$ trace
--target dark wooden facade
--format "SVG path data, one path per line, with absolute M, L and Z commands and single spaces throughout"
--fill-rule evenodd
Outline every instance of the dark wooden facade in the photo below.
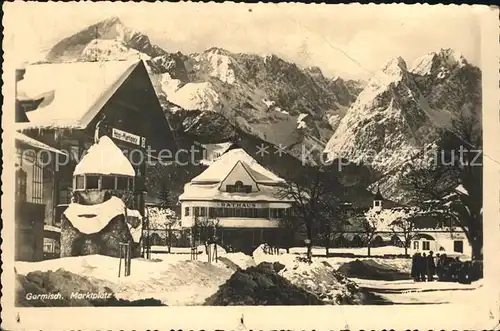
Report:
M 100 135 L 108 135 L 132 162 L 136 171 L 136 198 L 135 206 L 142 214 L 144 207 L 145 178 L 147 170 L 147 161 L 155 161 L 160 150 L 168 149 L 171 155 L 175 154 L 177 148 L 169 126 L 155 92 L 144 64 L 140 62 L 103 106 L 95 115 L 85 127 L 78 126 L 72 127 L 54 127 L 38 128 L 34 122 L 34 128 L 27 128 L 23 130 L 25 134 L 68 153 L 70 161 L 60 155 L 55 178 L 54 211 L 56 225 L 60 225 L 60 216 L 70 202 L 72 187 L 72 175 L 76 165 L 81 158 L 84 152 L 90 148 L 94 142 L 94 137 L 99 121 Z M 113 135 L 113 129 L 123 131 L 131 135 L 139 136 L 141 141 L 137 144 L 122 140 Z

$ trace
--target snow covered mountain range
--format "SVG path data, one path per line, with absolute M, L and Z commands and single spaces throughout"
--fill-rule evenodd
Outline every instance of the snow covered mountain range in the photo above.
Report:
M 398 182 L 404 167 L 418 151 L 434 147 L 443 130 L 453 130 L 456 121 L 465 121 L 481 130 L 481 71 L 451 49 L 425 55 L 409 66 L 401 57 L 393 58 L 367 82 L 325 77 L 318 67 L 301 68 L 274 55 L 264 57 L 252 54 L 234 53 L 215 47 L 193 54 L 171 53 L 153 44 L 146 35 L 128 28 L 117 18 L 111 18 L 91 26 L 57 43 L 47 54 L 46 61 L 120 60 L 133 57 L 144 59 L 156 90 L 174 131 L 192 132 L 216 143 L 231 138 L 239 131 L 275 145 L 288 146 L 287 152 L 299 158 L 303 146 L 316 148 L 319 156 L 323 152 L 331 158 L 342 157 L 368 166 L 376 173 L 382 193 L 397 200 L 400 195 Z
M 402 198 L 398 184 L 408 164 L 424 161 L 423 150 L 428 158 L 433 156 L 437 144 L 445 131 L 450 131 L 460 135 L 463 124 L 474 128 L 468 132 L 481 137 L 481 72 L 478 68 L 468 63 L 464 57 L 447 49 L 428 54 L 418 59 L 410 66 L 400 57 L 391 60 L 371 78 L 367 85 L 346 113 L 324 150 L 331 159 L 343 157 L 355 162 L 365 164 L 377 171 L 382 178 L 377 184 L 385 195 L 398 200 Z
M 273 144 L 289 146 L 303 143 L 317 145 L 317 150 L 322 150 L 339 122 L 362 88 L 362 82 L 325 77 L 319 68 L 311 68 L 303 69 L 274 55 L 263 57 L 251 54 L 232 53 L 226 50 L 215 47 L 194 54 L 170 53 L 151 43 L 146 35 L 128 28 L 117 18 L 111 18 L 91 26 L 57 43 L 47 54 L 47 61 L 118 60 L 134 57 L 145 60 L 151 75 L 157 94 L 170 115 L 178 111 L 211 112 L 222 114 L 234 125 Z M 195 116 L 180 114 L 176 116 Z

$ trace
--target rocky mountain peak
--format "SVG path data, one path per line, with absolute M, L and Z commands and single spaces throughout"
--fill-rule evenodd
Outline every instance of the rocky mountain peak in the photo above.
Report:
M 446 72 L 448 72 L 456 68 L 460 68 L 468 65 L 468 63 L 464 56 L 458 53 L 451 49 L 442 49 L 438 52 L 432 52 L 425 55 L 421 57 L 416 59 L 413 63 L 410 71 L 414 74 L 422 76 L 435 75 L 444 76 Z
M 115 48 L 122 48 L 117 45 L 122 43 L 124 47 L 143 53 L 150 57 L 156 57 L 167 53 L 156 45 L 152 45 L 149 38 L 145 35 L 126 26 L 122 22 L 119 17 L 111 17 L 90 26 L 69 37 L 63 39 L 51 48 L 47 55 L 47 60 L 53 62 L 74 60 L 79 58 L 83 50 L 93 41 L 97 39 L 102 40 L 113 40 L 118 42 L 113 43 Z
M 122 26 L 122 27 L 124 26 L 120 18 L 116 16 L 114 16 L 103 20 L 103 21 L 97 23 L 96 25 L 104 28 L 105 27 Z
M 215 54 L 220 55 L 231 56 L 232 54 L 231 52 L 225 49 L 218 47 L 212 47 L 202 52 L 205 54 Z
M 315 66 L 311 66 L 311 67 L 306 68 L 305 71 L 312 75 L 319 77 L 325 78 L 324 77 L 322 70 L 319 67 Z
M 386 63 L 382 69 L 383 73 L 389 76 L 393 76 L 402 77 L 407 70 L 407 66 L 406 63 L 403 58 L 399 57 L 395 57 L 393 58 L 392 58 Z

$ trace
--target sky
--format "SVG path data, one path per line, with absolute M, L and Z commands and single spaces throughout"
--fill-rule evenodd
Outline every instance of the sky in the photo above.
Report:
M 184 53 L 200 52 L 214 46 L 224 48 L 233 52 L 255 53 L 261 55 L 275 54 L 302 67 L 317 66 L 329 77 L 337 76 L 366 80 L 392 57 L 400 56 L 410 65 L 418 57 L 443 48 L 451 48 L 465 56 L 469 62 L 480 66 L 480 24 L 475 9 L 470 6 L 408 5 L 355 5 L 286 4 L 182 3 L 139 3 L 105 2 L 63 3 L 59 2 L 33 3 L 9 3 L 4 6 L 4 23 L 5 29 L 4 49 L 20 61 L 30 59 L 42 50 L 50 49 L 57 41 L 101 20 L 115 16 L 119 17 L 124 24 L 149 36 L 152 42 L 171 52 L 180 51 Z

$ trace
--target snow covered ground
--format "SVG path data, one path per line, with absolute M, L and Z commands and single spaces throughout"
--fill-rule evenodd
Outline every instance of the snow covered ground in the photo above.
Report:
M 138 258 L 132 260 L 130 277 L 118 277 L 119 259 L 106 256 L 96 255 L 69 257 L 38 262 L 16 262 L 15 267 L 18 274 L 25 275 L 32 271 L 55 271 L 61 268 L 73 273 L 100 281 L 111 288 L 117 297 L 130 300 L 153 298 L 157 299 L 168 305 L 202 305 L 206 299 L 217 291 L 219 286 L 226 282 L 235 270 L 222 261 L 207 263 L 207 257 L 204 252 L 204 247 L 200 246 L 197 251 L 202 252 L 194 262 L 190 260 L 189 248 L 171 248 L 174 254 L 160 253 L 153 253 L 150 260 Z M 289 255 L 283 250 L 277 255 L 266 254 L 260 246 L 251 257 L 242 253 L 226 253 L 221 247 L 218 253 L 243 269 L 265 262 L 279 262 L 286 267 L 279 272 L 286 278 L 302 286 L 308 286 L 310 291 L 320 292 L 330 299 L 339 294 L 349 297 L 350 293 L 345 291 L 349 282 L 327 278 L 325 271 L 332 270 L 321 262 L 326 262 L 335 270 L 344 263 L 359 259 L 371 259 L 379 263 L 394 267 L 401 271 L 409 273 L 411 268 L 411 260 L 407 258 L 381 258 L 359 257 L 362 253 L 366 254 L 366 248 L 332 249 L 332 252 L 351 252 L 358 257 L 328 257 L 324 256 L 314 257 L 312 265 L 297 262 L 297 257 L 305 255 L 305 248 L 293 248 Z M 481 281 L 466 285 L 456 283 L 434 282 L 430 283 L 422 282 L 415 283 L 411 280 L 383 281 L 349 278 L 360 287 L 396 304 L 449 303 L 471 302 L 480 297 Z M 378 256 L 386 254 L 399 254 L 401 248 L 389 247 L 372 248 L 372 254 Z M 314 248 L 313 254 L 324 253 L 324 248 Z
M 405 280 L 388 281 L 370 280 L 354 278 L 349 278 L 359 286 L 395 304 L 441 304 L 445 303 L 454 304 L 459 304 L 465 302 L 473 302 L 480 299 L 483 288 L 483 282 L 479 281 L 469 285 L 449 282 L 415 282 L 411 279 Z M 349 262 L 357 259 L 362 260 L 371 259 L 378 263 L 388 265 L 394 267 L 400 271 L 410 273 L 411 269 L 411 259 L 405 258 L 373 258 L 365 256 L 366 257 L 313 257 L 313 266 L 320 262 L 325 261 L 335 269 L 339 268 L 344 263 Z M 287 266 L 292 265 L 298 254 L 306 254 L 306 248 L 292 248 L 289 255 L 281 250 L 279 255 L 270 255 L 261 253 L 258 248 L 254 253 L 254 259 L 257 264 L 264 261 L 271 262 L 279 262 Z M 400 254 L 404 253 L 404 249 L 398 247 L 388 246 L 371 249 L 372 255 L 379 256 L 386 254 Z M 366 253 L 366 248 L 343 248 L 341 249 L 330 249 L 330 252 L 352 253 L 358 256 Z M 324 255 L 324 248 L 313 248 L 313 255 Z
M 383 281 L 350 278 L 361 287 L 370 290 L 370 291 L 395 304 L 462 304 L 460 303 L 474 304 L 474 302 L 480 302 L 482 296 L 483 284 L 482 280 L 470 284 L 463 284 L 447 282 L 415 282 L 411 280 Z
M 16 262 L 16 270 L 18 274 L 25 275 L 32 271 L 55 271 L 61 268 L 70 272 L 91 278 L 96 278 L 96 282 L 103 280 L 111 283 L 111 287 L 117 298 L 132 300 L 152 298 L 158 299 L 169 305 L 201 305 L 207 297 L 216 292 L 219 286 L 225 282 L 231 275 L 233 271 L 220 262 L 208 264 L 205 254 L 200 254 L 197 261 L 190 261 L 190 256 L 182 254 L 165 254 L 157 255 L 153 254 L 152 261 L 140 258 L 132 260 L 131 269 L 131 276 L 118 278 L 118 271 L 119 259 L 100 255 L 94 255 L 63 258 L 38 262 Z

